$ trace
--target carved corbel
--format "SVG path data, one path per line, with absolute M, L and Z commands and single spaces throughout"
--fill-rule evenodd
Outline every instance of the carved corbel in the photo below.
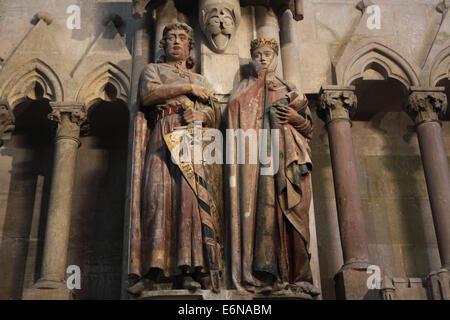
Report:
M 3 144 L 3 142 L 2 138 L 4 133 L 10 132 L 14 130 L 15 126 L 14 127 L 15 119 L 13 113 L 10 109 L 8 105 L 8 102 L 4 99 L 0 99 L 0 148 Z
M 200 26 L 212 50 L 217 53 L 224 53 L 235 34 L 241 18 L 240 5 L 238 0 L 199 0 L 199 20 Z
M 421 123 L 426 122 L 434 121 L 439 122 L 444 116 L 447 110 L 447 98 L 443 88 L 436 88 L 426 89 L 416 88 L 412 87 L 412 92 L 409 97 L 409 103 L 407 107 L 407 112 L 417 125 Z
M 357 98 L 354 93 L 355 87 L 353 86 L 347 87 L 325 86 L 321 88 L 320 95 L 320 104 L 317 110 L 318 116 L 328 124 L 330 122 L 339 119 L 350 120 L 354 115 L 356 111 L 357 105 Z

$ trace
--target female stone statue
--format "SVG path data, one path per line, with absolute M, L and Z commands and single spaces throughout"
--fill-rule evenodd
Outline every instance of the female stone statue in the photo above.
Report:
M 227 166 L 226 176 L 229 180 L 227 190 L 230 206 L 229 211 L 231 266 L 232 281 L 236 289 L 259 293 L 299 293 L 318 294 L 312 284 L 312 276 L 310 268 L 309 237 L 309 211 L 311 199 L 311 163 L 309 142 L 312 132 L 312 124 L 306 97 L 299 94 L 296 88 L 275 76 L 278 51 L 278 43 L 272 38 L 259 38 L 251 42 L 252 65 L 253 73 L 246 79 L 242 80 L 231 96 L 226 113 L 228 129 L 256 130 L 259 140 L 267 138 L 268 154 L 274 159 L 279 158 L 279 169 L 272 174 L 262 174 L 265 165 L 246 163 L 238 165 L 234 151 L 234 162 Z M 271 137 L 276 133 L 278 137 L 271 145 Z M 227 144 L 236 144 L 236 136 L 234 141 L 228 139 Z M 261 129 L 266 129 L 267 134 L 263 135 Z M 261 149 L 257 156 L 260 161 Z M 246 154 L 250 152 L 247 147 Z

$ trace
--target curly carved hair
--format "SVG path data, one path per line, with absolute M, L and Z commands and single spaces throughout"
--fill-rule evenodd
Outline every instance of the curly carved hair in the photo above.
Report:
M 193 29 L 189 26 L 187 24 L 183 23 L 175 22 L 177 23 L 172 23 L 166 26 L 163 31 L 163 36 L 162 39 L 161 38 L 159 47 L 165 49 L 167 42 L 167 36 L 170 30 L 184 30 L 187 34 L 189 38 L 189 52 L 193 49 L 195 44 L 193 34 Z M 188 69 L 192 69 L 195 65 L 195 61 L 193 57 L 189 56 L 186 61 L 186 66 Z M 167 56 L 163 55 L 159 58 L 158 63 L 165 63 L 167 60 Z

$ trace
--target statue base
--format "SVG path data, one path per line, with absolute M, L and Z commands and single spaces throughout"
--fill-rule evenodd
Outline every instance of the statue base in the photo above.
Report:
M 184 290 L 180 290 L 145 290 L 139 296 L 134 299 L 139 300 L 315 300 L 311 295 L 303 293 L 296 294 L 290 293 L 254 294 L 247 292 L 243 292 L 235 290 L 221 290 L 218 294 L 210 290 L 198 290 L 194 291 Z

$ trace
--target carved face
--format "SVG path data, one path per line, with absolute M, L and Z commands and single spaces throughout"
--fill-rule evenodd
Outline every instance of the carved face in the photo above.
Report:
M 189 36 L 185 30 L 179 29 L 173 29 L 175 30 L 170 30 L 167 34 L 165 52 L 167 57 L 169 61 L 182 61 L 186 60 L 189 56 L 190 52 L 189 47 Z
M 235 20 L 233 10 L 229 8 L 219 6 L 214 8 L 204 9 L 202 13 L 204 17 L 202 27 L 206 37 L 214 51 L 219 53 L 223 53 L 226 49 L 228 45 L 231 38 L 235 31 Z
M 253 53 L 252 56 L 253 63 L 258 71 L 262 69 L 268 69 L 271 65 L 276 56 L 276 52 L 271 48 L 267 46 L 257 48 Z

